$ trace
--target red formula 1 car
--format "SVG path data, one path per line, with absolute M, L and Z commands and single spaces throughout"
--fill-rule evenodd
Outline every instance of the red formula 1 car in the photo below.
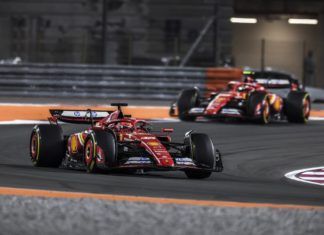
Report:
M 289 122 L 302 123 L 306 123 L 309 117 L 311 105 L 309 94 L 293 86 L 285 97 L 269 91 L 262 85 L 253 81 L 237 82 L 239 81 L 231 81 L 224 91 L 211 93 L 211 95 L 207 98 L 200 97 L 199 90 L 195 88 L 191 89 L 183 90 L 180 94 L 177 101 L 171 105 L 170 112 L 170 116 L 179 116 L 180 119 L 184 121 L 194 121 L 199 116 L 210 118 L 217 118 L 221 119 L 226 118 L 240 118 L 253 120 L 265 124 L 272 120 L 288 120 Z
M 116 170 L 127 169 L 127 171 L 134 170 L 179 170 L 184 171 L 188 178 L 205 178 L 210 176 L 212 172 L 221 172 L 223 168 L 220 152 L 214 148 L 212 141 L 207 135 L 190 131 L 185 134 L 183 143 L 176 143 L 171 141 L 170 133 L 173 129 L 162 129 L 162 132 L 153 132 L 149 123 L 145 121 L 132 118 L 123 114 L 121 107 L 128 104 L 118 103 L 111 106 L 118 106 L 117 111 L 99 111 L 89 110 L 85 111 L 69 110 L 50 110 L 52 116 L 49 125 L 36 125 L 32 131 L 30 142 L 30 150 L 31 160 L 34 166 L 53 167 L 57 167 L 61 166 L 79 169 L 85 169 L 89 172 L 95 172 L 107 170 Z M 74 123 L 87 123 L 92 126 L 81 132 L 64 135 L 61 127 L 57 122 L 60 121 Z

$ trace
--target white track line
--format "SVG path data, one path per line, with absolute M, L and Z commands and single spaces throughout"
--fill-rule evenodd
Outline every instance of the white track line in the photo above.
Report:
M 324 117 L 310 117 L 309 120 L 316 121 L 323 121 L 324 119 Z
M 305 178 L 307 177 L 302 177 L 303 179 L 297 177 L 295 176 L 298 174 L 304 172 L 306 173 L 308 171 L 315 170 L 324 169 L 324 166 L 320 166 L 322 167 L 316 167 L 303 169 L 297 170 L 290 172 L 286 173 L 285 176 L 286 177 L 292 180 L 293 180 L 305 183 L 318 185 L 323 186 L 324 186 L 324 184 L 323 183 L 319 183 L 308 181 Z M 321 180 L 321 178 L 317 178 L 314 180 L 318 179 Z M 312 177 L 310 178 L 314 178 L 316 177 Z
M 47 124 L 50 122 L 48 121 L 32 120 L 13 120 L 11 121 L 0 121 L 0 125 L 18 125 L 35 124 Z
M 324 177 L 324 172 L 305 172 L 300 175 L 323 175 Z
M 25 106 L 40 107 L 57 106 L 63 106 L 63 104 L 58 104 L 50 103 L 46 104 L 32 103 L 0 103 L 0 106 L 10 106 L 21 107 Z M 70 105 L 65 105 L 68 106 Z
M 317 180 L 324 181 L 324 177 L 308 177 L 300 176 L 300 179 L 309 180 Z

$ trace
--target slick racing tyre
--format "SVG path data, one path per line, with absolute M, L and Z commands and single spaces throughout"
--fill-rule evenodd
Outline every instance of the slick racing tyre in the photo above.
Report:
M 188 90 L 183 90 L 180 94 L 177 103 L 178 111 L 179 115 L 179 119 L 183 121 L 193 121 L 197 118 L 196 117 L 188 115 L 188 113 L 190 109 L 195 107 L 198 105 L 199 97 L 198 91 L 195 89 L 186 89 Z
M 216 165 L 216 161 L 215 150 L 212 141 L 208 135 L 199 133 L 194 133 L 192 134 L 191 135 L 191 151 L 192 157 L 195 163 L 200 167 L 204 168 L 206 169 L 189 169 L 185 170 L 185 173 L 189 179 L 200 179 L 207 178 L 210 176 Z
M 34 128 L 31 134 L 30 141 L 30 152 L 31 160 L 34 166 L 43 167 L 52 167 L 56 168 L 60 166 L 64 157 L 65 153 L 64 141 L 62 128 L 57 125 L 38 125 L 34 127 Z
M 103 130 L 95 130 L 88 136 L 85 142 L 84 155 L 84 159 L 87 171 L 87 172 L 91 173 L 95 173 L 99 172 L 99 168 L 107 169 L 107 168 L 115 166 L 117 163 L 117 142 L 114 134 L 111 132 Z
M 311 108 L 311 103 L 310 98 L 308 93 L 300 91 L 290 91 L 285 102 L 285 111 L 288 121 L 294 123 L 306 123 L 309 117 Z
M 268 124 L 270 120 L 271 113 L 270 112 L 270 105 L 268 97 L 266 93 L 262 92 L 252 92 L 249 97 L 247 103 L 247 113 L 249 117 L 255 120 L 259 123 L 264 124 Z

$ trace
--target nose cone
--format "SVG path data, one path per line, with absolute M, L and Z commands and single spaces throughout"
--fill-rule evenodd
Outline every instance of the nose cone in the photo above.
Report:
M 160 165 L 164 167 L 173 167 L 175 165 L 173 160 L 169 154 L 168 153 L 168 157 L 167 155 L 163 155 L 163 156 L 159 158 L 160 162 Z
M 158 139 L 152 139 L 148 140 L 142 139 L 144 146 L 150 150 L 155 158 L 159 166 L 164 167 L 172 167 L 175 165 L 173 160 L 166 148 L 162 145 Z

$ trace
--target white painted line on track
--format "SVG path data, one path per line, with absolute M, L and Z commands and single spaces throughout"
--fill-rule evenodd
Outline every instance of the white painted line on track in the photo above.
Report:
M 310 117 L 309 120 L 314 121 L 323 121 L 324 119 L 324 117 Z
M 321 167 L 316 167 L 303 169 L 297 170 L 290 172 L 286 173 L 285 176 L 286 177 L 292 180 L 293 180 L 305 183 L 318 185 L 323 186 L 324 186 L 324 166 L 319 166 Z
M 34 103 L 0 103 L 0 106 L 10 106 L 21 107 L 25 106 L 40 107 L 55 106 L 61 106 L 64 104 L 58 104 L 50 103 L 46 104 Z
M 0 121 L 0 125 L 17 125 L 34 124 L 48 124 L 49 122 L 50 121 L 46 121 L 32 120 L 14 120 L 10 121 Z
M 300 179 L 307 180 L 315 180 L 324 181 L 324 177 L 308 177 L 300 176 Z
M 324 177 L 324 172 L 306 172 L 302 173 L 302 175 L 323 175 Z

